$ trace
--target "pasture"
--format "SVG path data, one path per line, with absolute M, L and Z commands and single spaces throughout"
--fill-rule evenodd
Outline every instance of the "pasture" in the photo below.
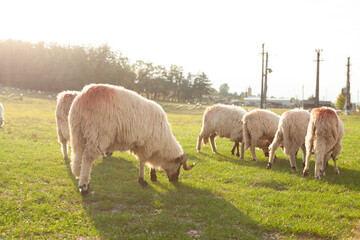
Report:
M 174 106 L 164 107 L 174 134 L 187 155 L 188 163 L 197 162 L 196 166 L 190 171 L 181 170 L 178 184 L 170 184 L 164 172 L 158 171 L 158 181 L 154 183 L 149 180 L 147 168 L 145 179 L 149 184 L 144 188 L 138 184 L 138 161 L 132 154 L 115 152 L 113 156 L 106 159 L 98 158 L 93 167 L 91 185 L 92 194 L 83 198 L 77 188 L 78 180 L 74 178 L 69 167 L 69 161 L 63 160 L 56 134 L 55 112 L 56 100 L 42 95 L 25 95 L 22 101 L 15 96 L 10 99 L 0 92 L 0 98 L 5 110 L 5 125 L 0 130 L 0 239 L 18 238 L 23 239 L 350 239 L 360 235 L 355 229 L 360 217 L 360 115 L 341 116 L 345 126 L 345 136 L 343 140 L 343 149 L 338 158 L 340 175 L 334 173 L 332 159 L 326 170 L 326 175 L 320 182 L 314 179 L 314 157 L 312 157 L 309 178 L 302 177 L 301 150 L 298 156 L 297 164 L 299 171 L 293 172 L 287 159 L 279 148 L 276 153 L 278 159 L 271 170 L 266 170 L 267 159 L 261 151 L 257 149 L 258 163 L 251 161 L 250 150 L 245 151 L 245 162 L 230 154 L 233 144 L 226 139 L 216 138 L 218 154 L 213 154 L 209 145 L 203 146 L 201 155 L 196 152 L 196 141 L 201 128 L 201 122 L 204 109 L 189 111 L 186 107 L 176 110 Z M 273 110 L 280 114 L 285 110 Z

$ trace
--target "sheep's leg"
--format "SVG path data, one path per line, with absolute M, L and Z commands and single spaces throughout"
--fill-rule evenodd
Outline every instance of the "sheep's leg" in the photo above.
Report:
M 236 148 L 236 156 L 239 157 L 240 156 L 239 151 L 239 142 L 235 142 L 233 147 L 231 151 L 231 152 L 233 156 Z
M 295 154 L 291 154 L 289 157 L 290 164 L 293 171 L 297 171 L 296 162 L 297 151 Z
M 308 176 L 309 168 L 310 161 L 312 150 L 312 145 L 311 148 L 306 150 L 306 159 L 304 168 L 303 172 L 303 176 L 305 177 Z
M 63 156 L 64 159 L 66 160 L 70 159 L 68 157 L 68 147 L 66 139 L 65 141 L 61 141 L 61 149 Z
M 334 163 L 334 170 L 336 174 L 339 174 L 340 173 L 338 168 L 337 161 L 337 156 L 340 154 L 342 146 L 341 147 L 341 143 L 336 143 L 333 150 L 332 155 L 332 156 Z
M 94 161 L 98 158 L 100 154 L 98 151 L 94 150 L 96 148 L 87 147 L 84 151 L 82 157 L 81 169 L 80 174 L 79 185 L 79 189 L 82 195 L 87 195 L 90 191 L 89 183 L 92 166 Z
M 150 171 L 150 177 L 151 181 L 156 182 L 157 180 L 156 170 L 153 168 L 151 168 Z
M 198 135 L 197 147 L 198 148 L 196 148 L 198 153 L 201 153 L 201 143 L 203 136 L 201 133 Z
M 145 165 L 146 161 L 142 160 L 140 160 L 140 164 L 139 173 L 138 182 L 142 187 L 143 185 L 143 187 L 147 185 L 147 183 L 144 179 L 145 171 Z
M 268 163 L 267 168 L 269 171 L 274 163 L 275 157 L 275 152 L 281 143 L 281 138 L 279 137 L 275 137 L 275 140 L 273 142 L 269 147 L 270 150 Z
M 258 162 L 255 151 L 255 147 L 254 146 L 250 146 L 251 155 L 253 160 L 253 161 Z
M 334 168 L 335 173 L 338 174 L 340 173 L 337 163 L 337 159 L 339 158 L 333 156 Z
M 237 148 L 236 146 L 237 151 L 236 156 L 239 157 L 240 156 L 239 151 L 239 142 L 237 142 Z
M 244 160 L 244 155 L 245 149 L 244 148 L 244 144 L 242 141 L 241 146 L 241 150 L 240 159 Z
M 233 156 L 236 148 L 236 142 L 235 142 L 233 147 L 231 151 L 231 153 Z
M 302 151 L 303 159 L 302 158 L 303 167 L 305 167 L 306 153 L 306 149 L 305 145 L 302 145 L 301 147 Z
M 218 153 L 216 147 L 215 141 L 214 140 L 216 136 L 216 134 L 211 134 L 210 137 L 210 141 L 212 150 L 214 153 Z

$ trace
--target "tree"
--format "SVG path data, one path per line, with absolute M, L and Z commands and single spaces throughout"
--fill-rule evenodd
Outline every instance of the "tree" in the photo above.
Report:
M 312 95 L 307 99 L 311 101 L 312 99 L 314 101 L 315 100 L 315 96 L 313 95 Z
M 184 77 L 183 68 L 176 65 L 171 65 L 168 74 L 168 80 L 173 87 L 173 96 L 175 96 L 176 97 L 178 102 L 180 101 L 181 93 L 180 87 L 181 87 L 182 82 L 185 78 Z
M 344 109 L 345 103 L 345 98 L 343 94 L 339 94 L 337 98 L 337 101 L 335 105 L 336 109 Z
M 194 85 L 193 83 L 194 91 L 194 97 L 201 103 L 204 95 L 209 95 L 212 88 L 211 89 L 211 84 L 207 76 L 204 72 L 197 74 L 194 80 Z
M 219 90 L 219 94 L 221 97 L 225 97 L 224 98 L 229 96 L 229 90 L 230 88 L 227 83 L 224 83 L 220 85 Z

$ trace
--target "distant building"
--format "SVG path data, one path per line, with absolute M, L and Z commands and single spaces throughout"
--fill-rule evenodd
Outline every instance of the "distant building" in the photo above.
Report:
M 246 97 L 248 98 L 244 98 L 244 104 L 247 106 L 260 106 L 260 98 L 258 97 Z
M 274 108 L 289 108 L 291 107 L 291 103 L 290 99 L 280 98 L 270 98 L 266 100 L 266 107 L 269 108 L 269 107 Z M 260 104 L 261 98 L 257 97 L 247 97 L 249 98 L 244 98 L 244 104 L 247 106 L 260 106 Z

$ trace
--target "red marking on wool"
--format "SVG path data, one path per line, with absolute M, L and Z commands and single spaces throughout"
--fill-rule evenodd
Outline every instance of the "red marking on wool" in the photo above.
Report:
M 312 114 L 315 118 L 316 119 L 320 121 L 325 120 L 335 120 L 337 123 L 337 115 L 333 110 L 325 108 L 317 108 L 312 110 Z
M 100 85 L 94 85 L 89 88 L 82 93 L 82 97 L 80 99 L 82 107 L 87 107 L 96 108 L 104 104 L 110 104 L 116 94 L 116 89 L 108 86 Z

